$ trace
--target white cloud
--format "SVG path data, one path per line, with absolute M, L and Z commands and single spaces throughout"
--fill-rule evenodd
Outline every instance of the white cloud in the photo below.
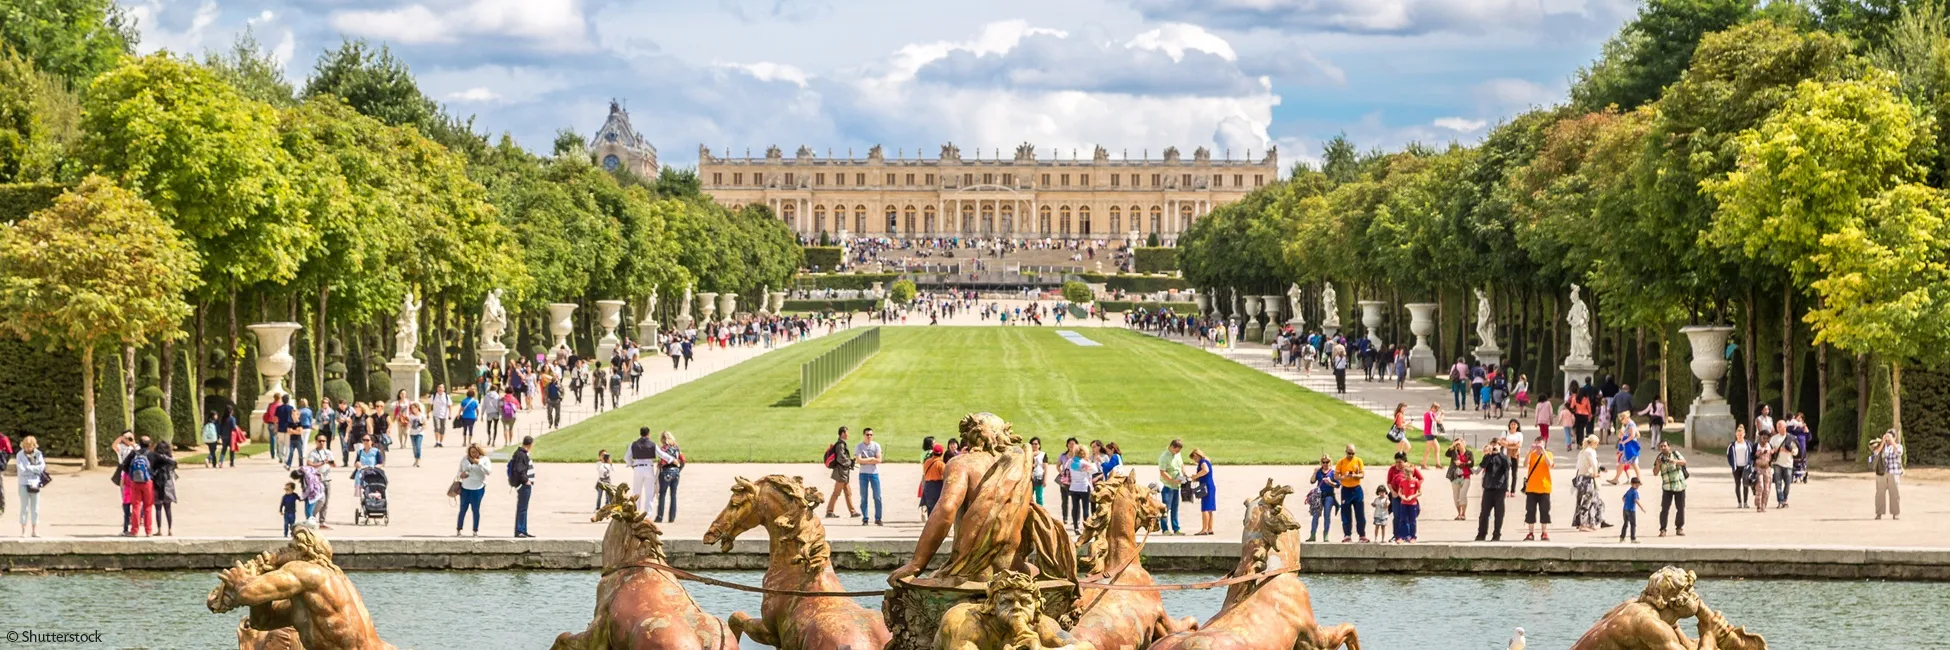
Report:
M 1490 33 L 1529 30 L 1552 25 L 1606 26 L 1611 16 L 1631 10 L 1624 0 L 1132 0 L 1132 4 L 1148 17 L 1199 23 L 1214 27 L 1243 30 L 1277 28 L 1364 34 Z
M 536 101 L 568 86 L 561 75 L 551 70 L 541 68 L 487 65 L 465 68 L 439 68 L 420 73 L 418 77 L 423 91 L 430 95 L 462 103 L 484 103 L 507 104 Z
M 1230 44 L 1224 39 L 1196 25 L 1180 23 L 1170 23 L 1155 29 L 1141 33 L 1126 43 L 1127 47 L 1150 50 L 1158 50 L 1167 53 L 1173 61 L 1183 61 L 1185 50 L 1201 50 L 1218 56 L 1227 61 L 1237 61 L 1237 56 Z
M 332 26 L 348 34 L 412 45 L 458 43 L 464 39 L 501 37 L 519 39 L 549 50 L 566 51 L 586 49 L 589 36 L 581 0 L 444 0 L 435 7 L 419 4 L 392 9 L 338 11 L 331 15 Z
M 462 103 L 483 103 L 499 100 L 500 96 L 488 88 L 484 87 L 474 87 L 461 91 L 448 93 L 443 97 Z
M 178 54 L 197 55 L 215 44 L 205 41 L 212 36 L 208 30 L 221 17 L 221 6 L 214 0 L 203 0 L 186 19 L 182 19 L 184 3 L 172 3 L 167 0 L 144 0 L 127 6 L 128 14 L 141 34 L 138 51 L 144 54 L 167 49 Z
M 1462 133 L 1474 132 L 1487 126 L 1487 120 L 1475 120 L 1458 117 L 1443 117 L 1432 121 L 1432 126 Z
M 807 86 L 808 75 L 802 70 L 790 65 L 772 62 L 762 61 L 748 64 L 732 63 L 720 64 L 721 66 L 741 71 L 761 81 L 791 83 L 802 88 Z
M 1546 107 L 1562 102 L 1565 95 L 1565 88 L 1554 88 L 1526 80 L 1513 78 L 1498 78 L 1479 83 L 1475 89 L 1475 94 L 1486 112 L 1500 114 L 1522 111 L 1535 107 Z

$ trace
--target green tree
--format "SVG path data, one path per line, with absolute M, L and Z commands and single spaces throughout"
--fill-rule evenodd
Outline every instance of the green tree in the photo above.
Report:
M 293 279 L 314 239 L 285 170 L 295 164 L 279 146 L 277 113 L 269 106 L 243 97 L 207 69 L 162 53 L 136 59 L 96 79 L 85 101 L 80 159 L 91 169 L 142 195 L 162 216 L 192 241 L 202 258 L 205 284 L 213 290 L 234 289 L 262 282 L 282 283 Z
M 36 69 L 33 62 L 4 46 L 0 46 L 0 182 L 43 182 L 56 180 L 66 164 L 69 151 L 80 138 L 78 101 L 62 80 L 53 74 Z
M 340 47 L 322 55 L 302 93 L 306 99 L 324 94 L 336 95 L 360 113 L 373 117 L 389 125 L 411 125 L 430 135 L 442 117 L 435 103 L 422 93 L 406 64 L 395 57 L 385 45 L 374 46 L 362 39 L 342 41 Z
M 551 149 L 554 156 L 561 156 L 569 154 L 576 154 L 587 155 L 586 141 L 571 127 L 563 127 L 557 131 Z
M 1640 8 L 1639 15 L 1604 45 L 1600 59 L 1590 66 L 1579 70 L 1571 91 L 1572 104 L 1586 111 L 1597 111 L 1611 105 L 1627 110 L 1658 99 L 1665 87 L 1677 81 L 1692 62 L 1695 49 L 1705 35 L 1724 30 L 1752 16 L 1757 4 L 1755 0 L 1647 0 Z
M 132 22 L 127 19 L 125 10 L 112 0 L 33 0 L 25 2 L 10 2 L 0 6 L 0 43 L 22 53 L 41 69 L 53 73 L 74 87 L 84 86 L 87 81 L 119 64 L 122 59 L 132 53 L 139 36 Z
M 270 53 L 264 50 L 248 27 L 237 38 L 228 52 L 210 52 L 205 54 L 203 64 L 245 97 L 281 108 L 292 106 L 296 101 L 293 88 L 285 77 L 283 68 Z
M 1062 283 L 1062 294 L 1066 301 L 1077 304 L 1089 303 L 1094 297 L 1088 285 L 1079 281 L 1072 280 Z
M 80 353 L 82 361 L 84 414 L 84 469 L 95 467 L 98 453 L 94 400 L 95 350 L 111 345 L 139 346 L 180 335 L 177 324 L 190 313 L 184 296 L 197 282 L 198 255 L 141 197 L 99 176 L 91 176 L 48 208 L 12 225 L 0 225 L 0 322 L 0 329 L 23 338 L 39 337 Z
M 902 279 L 894 282 L 890 287 L 889 298 L 897 304 L 910 304 L 917 296 L 917 287 L 913 281 L 906 279 Z

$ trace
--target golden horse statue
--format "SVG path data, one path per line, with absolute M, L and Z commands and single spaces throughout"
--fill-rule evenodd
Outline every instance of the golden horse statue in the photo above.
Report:
M 840 591 L 844 589 L 832 566 L 824 526 L 814 512 L 823 501 L 818 489 L 804 487 L 801 478 L 772 475 L 752 481 L 736 477 L 729 502 L 703 535 L 704 544 L 719 544 L 728 552 L 738 534 L 763 525 L 770 538 L 770 563 L 762 583 L 765 588 L 790 591 Z M 762 601 L 760 619 L 738 611 L 728 618 L 734 642 L 741 636 L 784 650 L 880 650 L 891 637 L 880 614 L 862 607 L 850 598 L 806 596 L 766 593 Z
M 583 633 L 561 633 L 551 647 L 557 650 L 735 650 L 736 644 L 724 622 L 702 610 L 673 575 L 643 563 L 650 562 L 661 564 L 666 561 L 658 528 L 645 520 L 625 482 L 606 487 L 611 499 L 590 521 L 610 520 L 602 543 L 603 565 L 593 620 Z
M 297 527 L 286 547 L 269 551 L 217 574 L 221 583 L 208 594 L 205 604 L 212 613 L 228 612 L 240 607 L 249 607 L 249 614 L 238 630 L 239 648 L 303 647 L 313 650 L 392 650 L 393 646 L 380 639 L 359 593 L 342 569 L 334 563 L 331 545 L 309 527 Z
M 1153 527 L 1166 508 L 1146 488 L 1139 486 L 1130 474 L 1117 474 L 1092 486 L 1093 510 L 1078 544 L 1082 554 L 1079 564 L 1082 588 L 1079 604 L 1080 612 L 1069 632 L 1076 640 L 1089 642 L 1099 649 L 1144 648 L 1163 636 L 1198 628 L 1195 618 L 1174 619 L 1166 614 L 1160 592 L 1089 588 L 1091 582 L 1125 585 L 1155 585 L 1155 580 L 1141 565 L 1137 530 Z
M 1298 575 L 1291 571 L 1235 585 L 1220 612 L 1197 630 L 1170 635 L 1149 646 L 1151 650 L 1326 650 L 1342 647 L 1359 650 L 1358 636 L 1351 623 L 1323 628 L 1316 622 L 1308 590 Z M 1293 492 L 1289 486 L 1275 486 L 1271 480 L 1258 496 L 1247 502 L 1246 530 L 1242 542 L 1242 558 L 1250 559 L 1249 574 L 1299 567 L 1300 542 L 1297 532 L 1300 527 L 1284 507 L 1284 499 Z
M 1766 642 L 1761 636 L 1729 624 L 1720 613 L 1706 606 L 1694 588 L 1698 577 L 1692 572 L 1668 566 L 1654 573 L 1641 593 L 1612 609 L 1572 646 L 1572 650 L 1767 650 Z M 1679 629 L 1678 623 L 1687 618 L 1697 618 L 1700 637 L 1696 642 Z

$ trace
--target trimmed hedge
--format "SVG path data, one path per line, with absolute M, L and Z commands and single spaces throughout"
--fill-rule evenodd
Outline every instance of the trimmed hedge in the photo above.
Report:
M 15 183 L 11 184 L 0 184 L 0 223 L 12 223 L 28 217 L 32 213 L 50 206 L 67 188 L 62 185 L 50 183 Z
M 848 290 L 866 290 L 872 288 L 873 283 L 878 282 L 882 283 L 884 289 L 899 278 L 899 273 L 822 274 L 802 273 L 795 277 L 795 286 L 802 288 Z
M 830 271 L 838 268 L 843 258 L 843 251 L 840 247 L 820 246 L 808 246 L 803 249 L 805 253 L 804 262 L 805 268 L 826 271 Z
M 1180 277 L 1165 275 L 1147 275 L 1125 274 L 1110 275 L 1099 273 L 1081 273 L 1077 276 L 1086 282 L 1105 284 L 1107 290 L 1135 293 L 1150 293 L 1174 290 L 1184 291 L 1191 288 L 1190 283 Z
M 1140 247 L 1135 249 L 1134 268 L 1138 273 L 1149 273 L 1174 272 L 1178 270 L 1177 249 L 1165 247 Z
M 1195 303 L 1187 302 L 1157 302 L 1145 301 L 1141 302 L 1108 300 L 1099 302 L 1098 305 L 1106 312 L 1128 312 L 1138 308 L 1150 311 L 1168 308 L 1181 315 L 1193 315 L 1197 313 L 1197 307 Z
M 785 300 L 783 306 L 783 312 L 824 312 L 828 311 L 843 312 L 869 311 L 874 309 L 878 300 L 870 298 L 858 299 L 808 300 Z
M 1074 303 L 1085 303 L 1090 302 L 1093 297 L 1092 293 L 1088 285 L 1079 281 L 1069 281 L 1062 284 L 1062 294 L 1065 300 Z

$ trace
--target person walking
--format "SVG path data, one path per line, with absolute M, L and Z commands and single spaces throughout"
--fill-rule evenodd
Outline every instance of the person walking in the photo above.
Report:
M 1760 431 L 1753 466 L 1754 479 L 1752 483 L 1753 501 L 1757 512 L 1765 512 L 1773 492 L 1772 485 L 1774 475 L 1772 468 L 1774 454 L 1771 447 L 1778 443 L 1770 431 Z
M 928 455 L 923 461 L 923 472 L 921 488 L 920 504 L 925 516 L 930 516 L 940 497 L 945 475 L 944 447 L 938 444 L 931 447 Z
M 825 518 L 836 518 L 835 506 L 843 502 L 848 508 L 850 517 L 858 517 L 859 513 L 854 506 L 852 490 L 852 473 L 856 467 L 853 456 L 852 445 L 848 439 L 848 428 L 842 425 L 837 432 L 837 440 L 828 447 L 823 456 L 826 467 L 830 470 L 834 486 L 826 504 Z
M 1338 502 L 1342 504 L 1343 544 L 1352 541 L 1358 533 L 1360 543 L 1368 543 L 1370 540 L 1366 533 L 1366 515 L 1363 506 L 1366 502 L 1362 484 L 1365 473 L 1363 461 L 1357 457 L 1355 445 L 1350 443 L 1345 447 L 1345 456 L 1335 463 L 1334 471 L 1340 482 L 1340 492 Z
M 139 532 L 144 535 L 154 536 L 155 528 L 152 513 L 155 501 L 153 465 L 149 454 L 150 442 L 144 439 L 130 452 L 122 465 L 122 480 L 127 494 L 130 519 L 123 536 L 135 536 Z
M 1451 484 L 1453 499 L 1457 510 L 1456 521 L 1467 521 L 1468 490 L 1473 474 L 1475 463 L 1475 457 L 1463 439 L 1457 438 L 1451 444 L 1445 455 L 1448 462 L 1445 476 Z
M 1779 510 L 1788 507 L 1788 499 L 1793 481 L 1793 471 L 1797 457 L 1801 455 L 1798 441 L 1788 430 L 1787 419 L 1783 418 L 1774 422 L 1773 453 L 1772 463 L 1775 506 Z
M 1071 515 L 1070 526 L 1073 534 L 1080 535 L 1083 522 L 1087 520 L 1092 507 L 1089 497 L 1091 488 L 1098 474 L 1098 464 L 1086 453 L 1081 453 L 1072 457 L 1064 469 L 1070 477 L 1064 495 L 1071 503 L 1069 510 Z
M 508 463 L 507 468 L 510 485 L 516 491 L 516 502 L 514 520 L 514 538 L 534 538 L 528 531 L 528 512 L 536 473 L 531 454 L 534 441 L 533 436 L 524 436 L 519 446 Z
M 1550 512 L 1550 501 L 1552 489 L 1553 456 L 1549 450 L 1547 441 L 1540 437 L 1534 443 L 1525 460 L 1526 472 L 1524 483 L 1526 536 L 1524 542 L 1539 539 L 1549 541 L 1548 528 L 1551 521 Z
M 1548 439 L 1552 432 L 1553 422 L 1556 416 L 1551 400 L 1547 395 L 1537 399 L 1536 411 L 1533 423 L 1537 426 L 1539 435 Z
M 331 468 L 339 464 L 329 447 L 330 435 L 322 433 L 315 436 L 314 447 L 305 457 L 304 463 L 313 468 L 321 483 L 323 492 L 311 516 L 315 516 L 319 529 L 329 530 L 330 526 L 326 525 L 326 511 L 331 493 L 332 479 Z M 360 499 L 355 495 L 355 503 Z
M 461 443 L 463 447 L 472 446 L 472 438 L 474 434 L 474 426 L 478 420 L 480 408 L 480 402 L 476 397 L 475 390 L 471 387 L 466 390 L 459 409 L 459 416 L 455 422 L 462 436 Z
M 406 416 L 408 434 L 410 439 L 414 462 L 412 467 L 419 467 L 422 458 L 423 442 L 426 426 L 426 417 L 422 414 L 421 405 L 417 402 L 412 402 L 408 404 Z
M 243 432 L 238 425 L 236 418 L 234 406 L 226 406 L 223 413 L 217 421 L 220 446 L 219 450 L 223 455 L 225 466 L 230 467 L 235 467 L 235 453 L 243 443 Z
M 1581 398 L 1574 393 L 1566 397 L 1563 404 L 1557 409 L 1556 423 L 1565 443 L 1566 451 L 1574 449 L 1575 440 L 1577 440 L 1577 423 L 1576 406 Z
M 1196 463 L 1194 472 L 1189 478 L 1194 484 L 1195 496 L 1200 500 L 1201 530 L 1193 535 L 1214 535 L 1213 521 L 1217 507 L 1216 485 L 1213 473 L 1213 465 L 1208 457 L 1199 448 L 1192 448 L 1189 458 Z
M 1686 460 L 1680 452 L 1671 448 L 1668 442 L 1661 440 L 1658 446 L 1659 454 L 1655 462 L 1653 470 L 1661 479 L 1662 499 L 1659 536 L 1666 536 L 1669 510 L 1673 515 L 1672 522 L 1675 535 L 1684 537 L 1685 509 L 1685 494 L 1687 477 Z
M 1895 433 L 1892 429 L 1885 432 L 1878 441 L 1871 443 L 1869 456 L 1875 476 L 1876 487 L 1874 495 L 1876 519 L 1880 520 L 1887 511 L 1892 520 L 1900 520 L 1900 478 L 1903 472 L 1904 450 Z
M 1386 435 L 1387 439 L 1396 446 L 1395 453 L 1402 456 L 1406 456 L 1411 448 L 1407 438 L 1408 431 L 1406 427 L 1407 423 L 1405 413 L 1406 403 L 1397 403 L 1392 416 L 1391 426 Z
M 651 437 L 650 427 L 644 426 L 639 428 L 639 438 L 632 442 L 626 451 L 626 463 L 632 473 L 631 489 L 638 501 L 639 512 L 648 511 L 655 498 L 653 492 L 655 488 L 656 474 L 657 444 Z
M 46 461 L 35 436 L 29 435 L 21 439 L 18 454 L 15 459 L 17 481 L 19 520 L 23 537 L 38 537 L 39 496 L 49 482 L 46 476 Z
M 479 445 L 468 444 L 465 456 L 460 463 L 455 484 L 460 507 L 456 524 L 456 536 L 460 536 L 469 511 L 473 511 L 472 535 L 479 536 L 480 510 L 485 493 L 486 480 L 492 465 L 492 460 L 486 457 L 486 453 Z
M 560 381 L 550 372 L 543 374 L 541 379 L 543 398 L 546 410 L 545 415 L 549 430 L 559 428 L 561 417 L 564 394 Z
M 875 442 L 872 427 L 863 429 L 861 442 L 855 445 L 853 457 L 857 466 L 859 486 L 859 514 L 863 526 L 868 524 L 870 511 L 875 525 L 881 525 L 883 512 L 882 494 L 879 470 L 879 466 L 883 458 L 881 446 Z M 871 494 L 873 510 L 869 511 L 868 499 Z
M 514 441 L 515 426 L 518 413 L 523 407 L 521 400 L 522 393 L 510 389 L 503 392 L 500 406 L 501 426 L 502 434 L 510 442 Z
M 1754 448 L 1746 439 L 1744 425 L 1736 425 L 1733 439 L 1727 447 L 1726 457 L 1733 479 L 1737 508 L 1747 509 L 1752 491 L 1751 484 L 1753 470 Z
M 1476 541 L 1499 541 L 1505 515 L 1507 494 L 1515 490 L 1512 461 L 1505 451 L 1506 445 L 1502 439 L 1494 439 L 1485 446 L 1483 458 L 1479 463 L 1482 489 L 1480 500 Z
M 1308 504 L 1311 518 L 1307 542 L 1330 538 L 1333 526 L 1339 482 L 1334 472 L 1332 459 L 1324 454 L 1320 457 L 1318 466 L 1310 478 L 1311 488 L 1308 494 Z
M 437 384 L 430 400 L 430 413 L 434 436 L 434 448 L 444 448 L 444 438 L 447 432 L 448 423 L 453 413 L 453 402 L 444 384 Z
M 1179 515 L 1182 500 L 1181 492 L 1186 486 L 1187 477 L 1184 471 L 1184 459 L 1181 453 L 1184 447 L 1182 440 L 1174 439 L 1168 443 L 1167 450 L 1162 453 L 1158 460 L 1162 488 L 1160 495 L 1165 508 L 1165 516 L 1160 519 L 1159 533 L 1174 535 L 1182 534 Z
M 173 456 L 173 445 L 165 441 L 155 445 L 150 453 L 150 460 L 152 469 L 154 496 L 153 505 L 155 526 L 165 536 L 173 536 L 173 505 L 176 501 L 176 474 L 178 465 Z
M 1450 388 L 1452 395 L 1455 410 L 1460 411 L 1464 408 L 1465 404 L 1464 392 L 1467 387 L 1467 379 L 1469 372 L 1469 367 L 1462 357 L 1458 357 L 1450 369 L 1449 376 Z
M 656 450 L 657 476 L 657 496 L 654 523 L 675 522 L 677 511 L 678 488 L 682 473 L 687 463 L 675 436 L 671 431 L 665 430 L 659 436 L 660 443 Z M 667 504 L 669 514 L 665 514 Z
M 599 450 L 597 469 L 597 482 L 596 489 L 597 495 L 596 510 L 599 511 L 609 503 L 610 494 L 609 490 L 613 485 L 614 479 L 613 474 L 614 470 L 610 453 L 606 450 Z
M 217 424 L 217 413 L 213 411 L 208 411 L 200 430 L 200 441 L 204 444 L 206 451 L 205 465 L 211 468 L 217 468 L 221 457 L 218 450 L 220 442 Z M 4 462 L 0 460 L 0 470 L 4 470 Z
M 1622 499 L 1622 521 L 1619 539 L 1621 543 L 1625 542 L 1629 534 L 1632 543 L 1638 543 L 1636 536 L 1637 525 L 1636 516 L 1643 506 L 1640 497 L 1641 478 L 1635 476 L 1630 479 L 1629 487 Z
M 497 448 L 500 419 L 500 414 L 502 407 L 502 392 L 499 386 L 490 384 L 483 394 L 483 398 L 480 405 L 480 418 L 485 422 L 486 448 Z
M 1047 477 L 1047 457 L 1041 446 L 1040 437 L 1032 437 L 1029 441 L 1031 450 L 1032 474 L 1032 491 L 1034 502 L 1039 506 L 1044 505 L 1044 490 Z
M 1587 532 L 1609 526 L 1603 519 L 1603 502 L 1596 486 L 1597 478 L 1602 471 L 1597 455 L 1598 439 L 1594 436 L 1585 439 L 1575 463 L 1572 483 L 1576 496 L 1576 507 L 1572 524 L 1578 531 Z
M 1438 404 L 1432 403 L 1424 415 L 1422 439 L 1425 444 L 1425 451 L 1421 466 L 1426 468 L 1433 465 L 1441 452 L 1438 441 L 1439 433 L 1443 432 L 1444 427 L 1443 414 Z
M 1347 394 L 1346 385 L 1346 378 L 1348 362 L 1345 346 L 1336 343 L 1331 361 L 1337 396 Z

